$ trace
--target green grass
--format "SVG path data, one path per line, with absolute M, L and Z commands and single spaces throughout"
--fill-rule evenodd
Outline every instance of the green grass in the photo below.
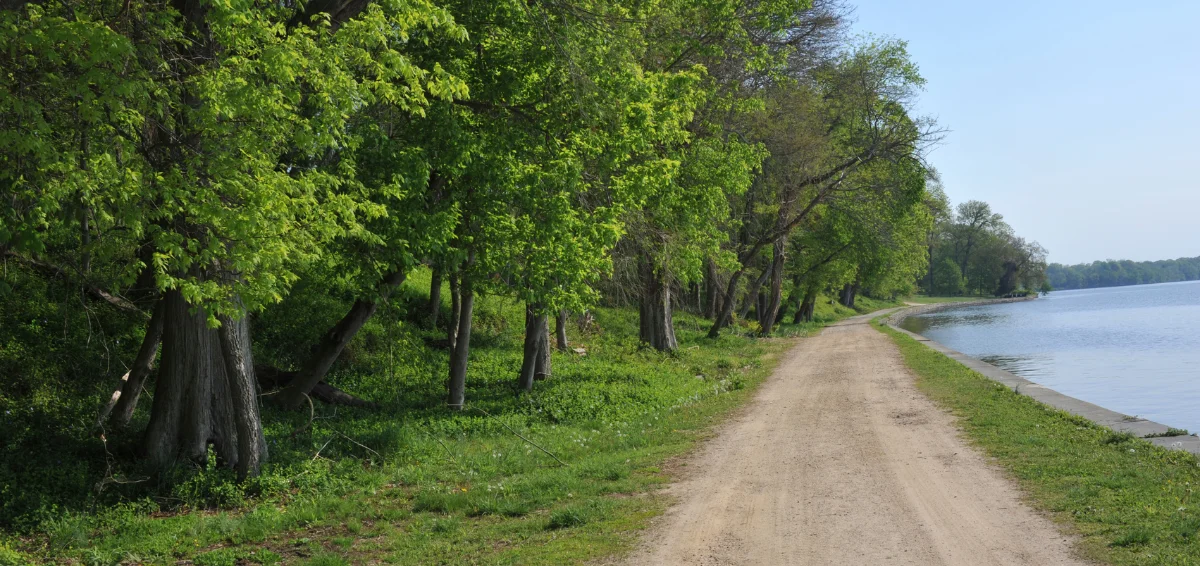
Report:
M 1200 460 L 1190 453 L 1163 449 L 1127 434 L 1120 434 L 1017 394 L 900 333 L 881 327 L 895 342 L 917 377 L 917 387 L 939 404 L 955 414 L 967 437 L 1017 479 L 1033 504 L 1079 534 L 1084 555 L 1111 564 L 1200 564 L 1200 500 L 1194 492 L 1200 487 Z
M 106 453 L 60 482 L 40 482 L 33 470 L 20 477 L 35 501 L 53 501 L 21 517 L 34 526 L 0 534 L 0 565 L 33 561 L 169 564 L 188 559 L 197 564 L 355 564 L 374 561 L 407 564 L 578 564 L 623 551 L 666 503 L 655 491 L 671 479 L 676 459 L 708 435 L 712 426 L 746 401 L 794 337 L 810 334 L 830 322 L 859 312 L 824 300 L 817 306 L 815 323 L 781 326 L 780 338 L 754 339 L 754 324 L 740 323 L 715 341 L 704 337 L 709 322 L 684 312 L 675 313 L 680 351 L 667 355 L 639 348 L 635 309 L 596 308 L 594 324 L 569 330 L 572 347 L 585 347 L 586 355 L 553 353 L 552 378 L 536 384 L 534 394 L 518 394 L 514 384 L 521 357 L 522 304 L 494 296 L 478 301 L 468 378 L 468 410 L 453 412 L 444 409 L 446 352 L 429 344 L 443 334 L 418 325 L 429 283 L 429 272 L 417 272 L 357 337 L 329 378 L 334 385 L 381 404 L 377 409 L 316 406 L 313 415 L 265 408 L 263 420 L 271 458 L 260 479 L 238 486 L 230 471 L 216 465 L 176 471 L 170 482 L 147 479 L 132 455 L 151 400 L 144 399 L 132 433 L 108 439 L 112 477 L 124 480 L 92 493 Z M 344 310 L 345 301 L 329 297 L 325 290 L 297 288 L 289 300 L 256 320 L 256 357 L 284 368 L 296 363 L 294 343 L 312 339 Z M 82 429 L 67 434 L 58 449 L 87 460 L 102 446 Z M 80 419 L 93 411 L 107 388 L 98 386 L 78 402 Z M 891 304 L 860 298 L 862 313 Z

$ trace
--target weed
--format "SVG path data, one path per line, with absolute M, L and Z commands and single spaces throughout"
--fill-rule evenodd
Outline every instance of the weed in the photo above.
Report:
M 1160 433 L 1154 433 L 1145 435 L 1144 438 L 1168 437 L 1185 436 L 1190 434 L 1188 430 L 1184 429 L 1180 429 L 1169 426 L 1167 431 Z
M 1125 547 L 1139 545 L 1144 545 L 1150 542 L 1153 537 L 1153 530 L 1143 527 L 1135 527 L 1135 528 L 1123 534 L 1112 541 L 1110 545 L 1116 547 Z
M 588 523 L 591 518 L 593 513 L 588 507 L 578 505 L 568 507 L 556 510 L 550 515 L 546 525 L 546 529 L 551 530 L 562 529 L 582 526 Z
M 1117 445 L 1127 443 L 1136 440 L 1138 437 L 1129 432 L 1113 432 L 1109 434 L 1104 438 L 1103 443 L 1111 445 Z
M 260 549 L 248 555 L 247 560 L 254 563 L 261 564 L 265 566 L 271 566 L 282 563 L 282 556 L 272 550 L 266 549 Z
M 229 548 L 223 548 L 196 555 L 192 562 L 198 566 L 235 566 L 241 555 L 239 551 Z
M 316 555 L 302 563 L 306 566 L 349 566 L 350 562 L 343 557 L 339 555 L 331 553 L 323 553 Z

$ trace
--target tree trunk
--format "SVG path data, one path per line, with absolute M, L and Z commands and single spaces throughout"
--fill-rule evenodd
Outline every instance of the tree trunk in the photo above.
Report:
M 518 388 L 524 391 L 532 391 L 539 346 L 538 333 L 540 326 L 540 317 L 545 316 L 537 314 L 534 305 L 527 305 L 525 317 L 525 328 L 522 364 L 518 379 Z
M 203 465 L 210 442 L 219 460 L 231 467 L 239 466 L 240 458 L 238 423 L 261 432 L 261 425 L 256 412 L 245 411 L 241 420 L 233 400 L 234 390 L 241 399 L 256 397 L 252 382 L 248 393 L 242 385 L 252 374 L 228 378 L 224 350 L 218 331 L 207 326 L 207 317 L 202 308 L 189 313 L 191 307 L 176 289 L 163 294 L 164 309 L 161 361 L 149 423 L 145 435 L 145 454 L 152 466 L 165 470 L 183 458 Z M 239 330 L 228 337 L 235 356 L 250 350 L 248 330 Z M 265 458 L 265 444 L 256 458 L 243 465 L 248 469 Z M 246 448 L 254 450 L 256 444 L 252 441 Z
M 678 346 L 673 327 L 670 285 L 652 265 L 647 259 L 642 261 L 642 289 L 639 308 L 639 340 L 660 351 L 674 351 Z
M 262 464 L 267 456 L 266 444 L 262 429 L 258 401 L 258 391 L 252 360 L 249 327 L 246 316 L 236 320 L 221 316 L 218 334 L 223 355 L 228 390 L 237 436 L 237 460 L 236 469 L 239 480 L 258 475 Z
M 706 259 L 705 266 L 703 316 L 710 319 L 717 315 L 719 310 L 717 306 L 719 294 L 718 274 L 715 262 L 711 259 Z
M 323 380 L 328 371 L 345 347 L 377 309 L 378 301 L 360 299 L 355 301 L 349 312 L 324 335 L 315 347 L 309 359 L 290 383 L 275 396 L 275 400 L 281 407 L 294 410 L 300 407 L 305 397 L 317 383 Z M 385 299 L 405 280 L 406 274 L 400 269 L 385 275 L 379 286 L 378 293 L 379 300 Z
M 541 311 L 537 305 L 528 305 L 526 313 L 525 335 L 523 351 L 523 361 L 518 381 L 518 387 L 524 391 L 532 391 L 534 380 L 541 380 L 548 376 L 550 371 L 549 358 L 548 315 Z
M 764 337 L 770 334 L 778 319 L 779 312 L 782 306 L 782 290 L 784 265 L 786 257 L 786 248 L 787 240 L 781 236 L 774 244 L 770 273 L 770 285 L 766 310 L 760 318 L 761 333 Z
M 754 282 L 749 290 L 744 301 L 742 309 L 739 312 L 739 319 L 746 319 L 750 309 L 756 302 L 760 289 L 770 275 L 770 268 L 764 270 Z
M 1017 284 L 1017 275 L 1020 269 L 1015 261 L 1005 261 L 1003 264 L 1004 272 L 1000 279 L 999 284 L 994 293 L 995 296 L 1001 297 L 1009 294 L 1016 290 Z
M 156 304 L 139 351 L 132 365 L 122 378 L 121 388 L 113 393 L 112 398 L 97 420 L 98 426 L 108 419 L 108 425 L 115 430 L 123 429 L 131 420 L 146 379 L 152 370 L 162 336 L 165 304 L 160 298 Z
M 927 296 L 935 296 L 934 285 L 934 247 L 931 242 L 928 246 L 928 266 L 926 292 Z
M 734 307 L 734 297 L 736 293 L 736 289 L 745 270 L 742 268 L 734 272 L 727 283 L 724 295 L 719 301 L 718 310 L 719 313 L 709 331 L 707 337 L 713 339 L 718 338 L 720 332 L 729 321 Z
M 472 324 L 474 294 L 472 278 L 464 271 L 460 273 L 461 300 L 459 322 L 457 326 L 455 344 L 451 355 L 447 405 L 452 410 L 462 410 L 465 399 L 465 381 L 469 352 Z M 474 262 L 474 251 L 470 251 L 468 257 L 468 267 Z
M 557 315 L 555 323 L 556 347 L 559 351 L 566 352 L 569 348 L 566 331 L 569 313 L 564 309 L 560 309 Z
M 443 270 L 440 268 L 435 268 L 432 272 L 429 299 L 429 308 L 430 328 L 436 329 L 440 313 L 441 301 L 441 292 L 443 276 Z
M 456 345 L 462 301 L 460 284 L 461 278 L 457 271 L 451 271 L 450 276 L 451 304 L 450 319 L 447 326 L 447 335 L 450 351 L 453 352 Z
M 534 379 L 538 381 L 547 379 L 551 374 L 551 354 L 549 332 L 548 315 L 542 314 L 541 321 L 537 334 L 538 338 L 538 349 L 534 371 Z
M 840 303 L 844 306 L 851 308 L 854 308 L 856 295 L 860 284 L 857 282 L 845 284 L 841 292 L 840 299 Z
M 803 322 L 812 322 L 815 308 L 815 301 L 817 293 L 815 289 L 808 289 L 805 293 L 801 304 L 794 317 L 793 322 L 797 324 Z

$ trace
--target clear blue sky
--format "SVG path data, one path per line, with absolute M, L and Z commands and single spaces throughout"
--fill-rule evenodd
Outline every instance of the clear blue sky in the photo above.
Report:
M 951 130 L 944 144 L 931 154 L 931 163 L 941 171 L 947 192 L 954 203 L 972 199 L 986 200 L 1024 237 L 1038 241 L 1050 251 L 1050 262 L 1075 263 L 1104 259 L 1148 260 L 1200 256 L 1200 41 L 1200 0 L 1162 0 L 1150 2 L 1079 1 L 847 0 L 855 7 L 853 31 L 905 39 L 928 84 L 919 108 Z

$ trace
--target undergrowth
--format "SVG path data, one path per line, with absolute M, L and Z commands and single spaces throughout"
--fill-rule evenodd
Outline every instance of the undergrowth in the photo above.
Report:
M 554 352 L 551 378 L 537 383 L 533 394 L 518 394 L 514 382 L 521 360 L 522 304 L 491 296 L 477 302 L 465 411 L 444 409 L 447 352 L 437 346 L 445 331 L 423 324 L 430 274 L 419 271 L 359 334 L 330 374 L 330 383 L 380 405 L 373 409 L 316 405 L 296 413 L 263 409 L 270 459 L 261 476 L 243 484 L 214 460 L 157 477 L 138 466 L 136 441 L 152 399 L 149 386 L 130 431 L 109 434 L 106 443 L 88 433 L 91 418 L 116 381 L 117 368 L 82 365 L 75 369 L 101 376 L 72 389 L 67 368 L 50 365 L 38 379 L 24 380 L 30 390 L 5 389 L 0 408 L 13 412 L 23 402 L 30 408 L 3 425 L 18 441 L 5 447 L 0 489 L 5 498 L 0 519 L 0 565 L 40 559 L 95 564 L 192 562 L 196 564 L 346 564 L 376 560 L 405 563 L 576 563 L 621 550 L 664 504 L 652 489 L 670 479 L 663 462 L 687 450 L 723 414 L 740 404 L 767 373 L 788 340 L 753 338 L 754 325 L 741 323 L 715 341 L 704 337 L 709 322 L 684 312 L 675 314 L 680 351 L 667 355 L 638 347 L 636 310 L 599 307 L 590 321 L 573 320 L 568 332 L 574 352 Z M 300 362 L 296 344 L 308 344 L 345 309 L 346 297 L 329 297 L 324 290 L 297 288 L 286 302 L 254 318 L 256 360 L 287 368 Z M 780 336 L 802 336 L 855 311 L 822 301 L 814 323 L 781 326 Z M 74 310 L 52 308 L 23 329 L 54 342 L 52 316 L 70 318 Z M 115 350 L 118 333 L 125 349 L 136 348 L 138 328 L 107 329 Z M 29 351 L 2 350 L 0 364 L 27 363 Z M 866 300 L 859 307 L 865 311 L 888 305 Z M 67 321 L 62 340 L 78 338 Z M 61 359 L 76 362 L 79 352 L 67 352 Z

